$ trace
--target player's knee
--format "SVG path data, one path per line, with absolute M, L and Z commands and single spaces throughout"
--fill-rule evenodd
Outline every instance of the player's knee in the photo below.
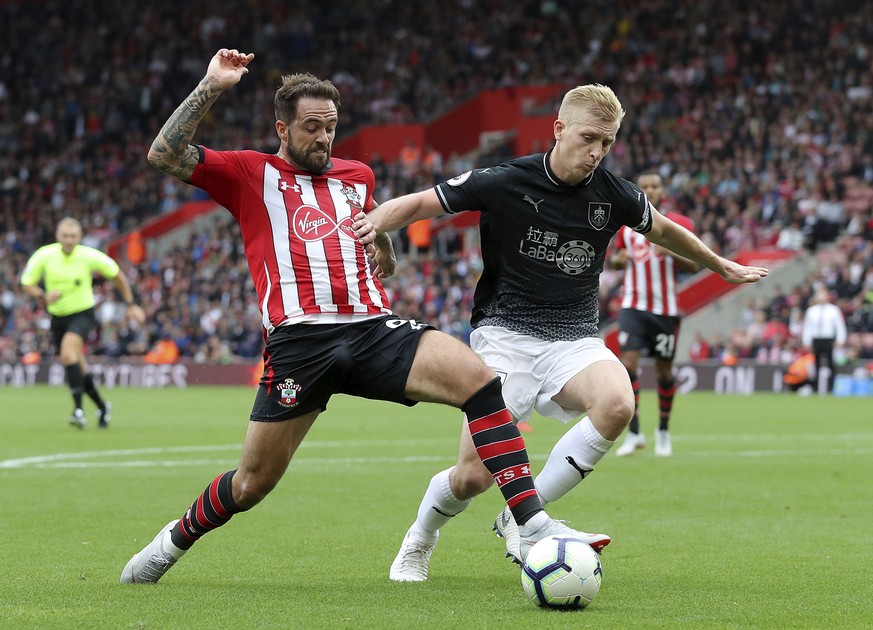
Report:
M 80 363 L 80 357 L 77 351 L 62 348 L 59 354 L 60 362 L 65 366 L 73 365 Z
M 499 401 L 501 407 L 503 406 L 502 389 L 502 384 L 499 378 L 488 368 L 483 363 L 482 367 L 486 370 L 483 374 L 484 378 L 482 381 L 477 381 L 478 385 L 462 405 L 460 409 L 466 413 L 473 406 L 483 404 L 487 404 L 493 406 Z
M 635 404 L 632 392 L 627 392 L 616 390 L 603 394 L 597 406 L 600 417 L 611 425 L 625 427 L 630 421 L 634 412 Z
M 474 465 L 466 466 L 460 465 L 455 468 L 452 481 L 453 493 L 460 500 L 468 500 L 486 491 L 495 482 L 489 471 L 480 462 L 478 466 Z
M 240 511 L 248 510 L 262 501 L 276 485 L 279 480 L 267 475 L 246 473 L 238 470 L 234 477 L 233 494 L 233 499 Z

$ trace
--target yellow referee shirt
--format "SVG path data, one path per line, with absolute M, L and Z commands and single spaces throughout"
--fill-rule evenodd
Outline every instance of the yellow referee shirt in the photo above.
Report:
M 92 283 L 95 272 L 110 280 L 115 278 L 120 270 L 118 265 L 111 257 L 96 249 L 78 243 L 69 256 L 64 254 L 61 243 L 54 243 L 40 248 L 31 256 L 21 276 L 21 285 L 35 285 L 44 280 L 45 292 L 60 291 L 59 299 L 46 307 L 50 314 L 57 317 L 63 317 L 87 310 L 95 305 Z

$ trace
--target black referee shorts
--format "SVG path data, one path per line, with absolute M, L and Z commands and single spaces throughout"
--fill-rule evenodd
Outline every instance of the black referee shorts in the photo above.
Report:
M 50 326 L 51 332 L 56 349 L 60 350 L 61 341 L 64 335 L 68 332 L 76 334 L 86 341 L 91 332 L 97 329 L 98 325 L 95 313 L 94 308 L 90 308 L 83 311 L 66 316 L 57 317 L 52 315 Z
M 406 384 L 422 333 L 433 326 L 392 316 L 386 316 L 349 324 L 301 324 L 278 327 L 268 338 L 264 354 L 265 367 L 251 414 L 252 421 L 280 421 L 304 415 L 316 410 L 324 411 L 332 394 L 341 393 L 372 399 L 384 400 L 412 406 L 417 403 L 405 397 Z

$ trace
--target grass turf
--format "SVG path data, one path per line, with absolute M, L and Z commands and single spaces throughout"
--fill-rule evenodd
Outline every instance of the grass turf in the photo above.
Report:
M 561 628 L 864 628 L 873 626 L 873 504 L 869 485 L 873 468 L 873 412 L 869 399 L 798 397 L 789 394 L 737 397 L 698 393 L 677 398 L 673 421 L 674 458 L 653 458 L 651 444 L 656 415 L 654 392 L 643 392 L 643 422 L 651 446 L 630 458 L 606 457 L 592 476 L 548 511 L 581 529 L 608 532 L 615 540 L 603 555 L 604 585 L 592 607 L 578 612 L 541 611 L 524 598 L 517 568 L 506 560 L 490 525 L 503 504 L 497 490 L 490 490 L 445 529 L 431 562 L 431 579 L 421 584 L 394 584 L 387 579 L 388 568 L 431 475 L 454 462 L 461 414 L 444 407 L 422 404 L 413 409 L 338 396 L 316 424 L 278 487 L 262 504 L 206 537 L 158 585 L 118 585 L 121 568 L 167 521 L 178 517 L 216 475 L 236 465 L 253 395 L 251 388 L 131 389 L 105 390 L 114 404 L 112 428 L 98 432 L 92 410 L 86 431 L 67 427 L 68 395 L 63 388 L 0 389 L 0 486 L 3 498 L 0 521 L 4 561 L 0 579 L 0 626 L 14 628 L 489 628 L 512 627 Z M 565 425 L 536 417 L 526 441 L 536 471 Z

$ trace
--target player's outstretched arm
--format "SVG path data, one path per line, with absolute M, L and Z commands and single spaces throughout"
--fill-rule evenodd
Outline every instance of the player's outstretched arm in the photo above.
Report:
M 198 161 L 198 151 L 191 143 L 197 127 L 214 102 L 223 91 L 236 84 L 248 71 L 247 67 L 254 57 L 253 53 L 245 54 L 233 49 L 223 49 L 217 52 L 210 62 L 205 76 L 194 90 L 173 113 L 165 123 L 152 144 L 148 154 L 148 162 L 159 170 L 185 181 L 189 179 Z
M 352 228 L 358 241 L 365 246 L 373 242 L 379 233 L 390 232 L 408 225 L 416 221 L 437 216 L 444 212 L 434 188 L 398 197 L 385 202 L 367 214 L 362 212 L 353 217 L 354 221 Z
M 719 256 L 708 247 L 695 235 L 687 229 L 664 217 L 658 211 L 653 211 L 653 228 L 646 236 L 650 241 L 672 252 L 697 263 L 717 273 L 727 281 L 734 284 L 751 283 L 756 282 L 767 276 L 769 272 L 767 268 L 754 266 L 745 266 Z

